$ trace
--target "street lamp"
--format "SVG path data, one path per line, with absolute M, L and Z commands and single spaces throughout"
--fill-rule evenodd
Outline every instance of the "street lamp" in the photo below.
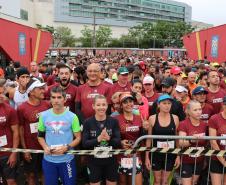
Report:
M 153 40 L 153 48 L 155 48 L 155 43 L 157 36 L 155 34 L 152 36 Z

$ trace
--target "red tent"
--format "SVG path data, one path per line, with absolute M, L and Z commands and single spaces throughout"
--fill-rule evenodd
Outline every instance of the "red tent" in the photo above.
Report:
M 29 67 L 29 62 L 34 61 L 38 62 L 42 61 L 45 56 L 45 54 L 49 48 L 52 42 L 52 38 L 51 33 L 34 28 L 26 26 L 16 23 L 3 19 L 0 18 L 0 23 L 1 27 L 0 32 L 0 51 L 5 54 L 8 60 L 19 61 L 20 61 L 21 65 Z
M 225 62 L 226 60 L 225 43 L 226 45 L 226 24 L 223 25 L 211 28 L 197 32 L 194 32 L 190 34 L 184 36 L 183 39 L 184 45 L 187 51 L 187 55 L 189 59 L 190 58 L 194 60 L 202 60 L 206 59 L 212 62 L 219 62 L 217 63 Z

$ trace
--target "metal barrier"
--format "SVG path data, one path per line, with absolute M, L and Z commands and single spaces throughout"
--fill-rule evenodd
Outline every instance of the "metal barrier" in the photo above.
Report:
M 171 136 L 153 135 L 146 135 L 138 138 L 135 142 L 133 146 L 134 149 L 137 148 L 141 141 L 148 139 L 152 139 L 166 140 L 167 143 L 169 139 L 170 140 L 193 140 L 197 141 L 194 143 L 198 143 L 198 140 L 209 140 L 207 141 L 214 140 L 221 140 L 226 142 L 226 137 L 220 137 L 204 136 L 200 137 L 190 136 Z M 133 161 L 132 178 L 132 185 L 137 185 L 135 184 L 136 170 L 136 158 L 137 154 L 135 152 L 133 155 Z M 209 168 L 210 170 L 211 156 L 209 162 L 208 166 L 208 170 L 207 185 L 208 185 L 209 181 L 209 176 L 210 172 Z M 219 155 L 221 156 L 226 156 L 226 144 L 225 146 L 225 150 L 224 152 Z M 164 153 L 166 154 L 166 162 L 167 164 L 167 147 Z M 196 163 L 197 155 L 195 158 L 195 166 L 194 173 L 196 169 Z M 209 157 L 210 156 L 214 155 L 218 156 L 218 154 L 210 153 Z M 221 184 L 223 185 L 223 183 L 224 179 L 222 178 Z M 181 169 L 180 171 L 180 179 L 181 177 Z M 223 175 L 224 173 L 224 167 L 223 169 Z M 183 165 L 182 163 L 179 165 Z M 153 141 L 152 144 L 153 146 Z M 152 152 L 151 150 L 150 152 Z M 164 165 L 166 166 L 166 164 Z M 179 184 L 181 184 L 180 182 Z M 197 145 L 196 146 L 197 148 Z M 212 150 L 212 147 L 211 148 Z

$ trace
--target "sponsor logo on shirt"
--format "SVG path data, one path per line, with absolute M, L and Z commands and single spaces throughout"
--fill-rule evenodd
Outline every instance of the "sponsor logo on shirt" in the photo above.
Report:
M 139 131 L 139 127 L 137 126 L 129 126 L 131 127 L 126 127 L 126 132 L 135 132 Z
M 0 117 L 0 123 L 6 122 L 6 117 L 4 116 L 2 117 Z
M 87 98 L 92 99 L 93 99 L 98 95 L 100 94 L 98 93 L 90 93 L 92 94 L 88 94 L 87 97 Z
M 153 105 L 153 102 L 148 102 L 148 105 L 151 106 Z
M 71 94 L 66 94 L 66 100 L 71 99 Z
M 217 99 L 213 99 L 213 103 L 219 103 L 223 102 L 223 98 L 215 98 Z
M 54 134 L 59 134 L 57 135 L 61 134 L 65 134 L 64 133 L 61 129 L 63 126 L 67 125 L 67 123 L 63 121 L 55 121 L 51 122 L 45 123 L 53 129 L 51 132 Z
M 92 137 L 96 137 L 97 134 L 95 130 L 90 130 L 90 136 Z
M 201 117 L 201 119 L 208 119 L 209 118 L 209 114 L 202 114 Z

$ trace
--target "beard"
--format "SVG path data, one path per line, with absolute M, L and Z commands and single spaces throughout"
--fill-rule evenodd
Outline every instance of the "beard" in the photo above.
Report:
M 68 81 L 64 80 L 60 80 L 60 85 L 63 87 L 67 87 L 70 82 L 70 79 L 66 80 Z

